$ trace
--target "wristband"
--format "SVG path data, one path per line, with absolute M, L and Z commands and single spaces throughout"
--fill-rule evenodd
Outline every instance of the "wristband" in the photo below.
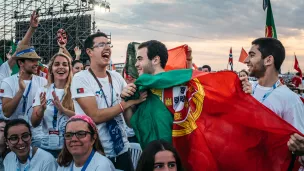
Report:
M 119 103 L 120 107 L 122 112 L 124 112 L 124 109 L 121 103 Z

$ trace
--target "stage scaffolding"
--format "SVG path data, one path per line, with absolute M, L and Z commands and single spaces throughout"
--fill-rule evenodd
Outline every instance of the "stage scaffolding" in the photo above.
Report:
M 95 21 L 94 6 L 98 5 L 106 9 L 110 10 L 110 5 L 107 1 L 100 0 L 29 0 L 0 0 L 0 52 L 2 59 L 4 54 L 10 50 L 11 42 L 19 42 L 25 34 L 29 26 L 29 20 L 33 10 L 39 11 L 40 24 L 31 41 L 32 45 L 36 48 L 37 53 L 43 58 L 43 62 L 46 63 L 58 50 L 58 46 L 56 40 L 57 29 L 62 28 L 67 31 L 68 39 L 67 49 L 68 49 L 72 56 L 74 56 L 74 46 L 79 45 L 82 49 L 84 39 L 93 32 L 96 32 Z M 82 57 L 82 61 L 87 59 L 83 50 Z

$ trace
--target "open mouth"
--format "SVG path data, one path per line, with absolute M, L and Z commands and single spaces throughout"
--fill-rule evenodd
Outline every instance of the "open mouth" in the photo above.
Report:
M 109 59 L 110 57 L 110 53 L 108 52 L 104 52 L 102 55 L 103 58 Z
M 60 75 L 63 75 L 67 72 L 63 71 L 57 71 L 56 73 Z

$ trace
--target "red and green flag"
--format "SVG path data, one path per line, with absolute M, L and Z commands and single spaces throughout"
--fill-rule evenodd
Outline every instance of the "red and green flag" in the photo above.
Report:
M 265 25 L 265 37 L 269 37 L 277 39 L 277 36 L 275 24 L 273 14 L 270 0 L 263 0 L 263 9 L 265 10 L 267 8 L 266 27 Z
M 140 104 L 131 119 L 131 124 L 143 149 L 150 142 L 154 140 L 161 139 L 171 142 L 177 150 L 180 156 L 184 166 L 187 171 L 210 171 L 231 170 L 264 171 L 275 170 L 286 171 L 292 162 L 292 153 L 288 150 L 287 143 L 291 134 L 296 133 L 303 135 L 291 125 L 285 121 L 250 95 L 243 92 L 239 78 L 234 72 L 229 71 L 213 73 L 204 73 L 189 69 L 184 70 L 176 70 L 160 73 L 155 75 L 143 74 L 135 82 L 139 91 L 148 90 L 148 95 L 147 100 Z M 139 97 L 138 91 L 133 98 Z

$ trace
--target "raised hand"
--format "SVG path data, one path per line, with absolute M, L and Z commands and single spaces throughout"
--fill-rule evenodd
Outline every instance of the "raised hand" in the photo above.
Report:
M 192 59 L 192 49 L 189 45 L 188 47 L 188 50 L 186 54 L 186 60 L 191 61 Z
M 47 109 L 46 108 L 46 93 L 45 92 L 41 92 L 40 95 L 40 103 L 43 110 Z
M 76 56 L 80 56 L 81 55 L 81 51 L 78 46 L 75 46 L 74 51 Z
M 64 113 L 65 109 L 62 105 L 58 97 L 59 96 L 57 96 L 55 91 L 53 91 L 52 94 L 53 98 L 52 102 L 55 107 L 57 108 L 60 113 Z
M 38 20 L 39 16 L 36 11 L 33 11 L 31 15 L 30 22 L 30 26 L 33 28 L 37 28 L 39 24 L 39 18 Z
M 24 71 L 22 70 L 20 70 L 19 75 L 19 90 L 24 91 L 26 87 L 25 83 L 24 82 Z
M 12 51 L 11 49 L 6 55 L 6 58 L 9 59 L 13 56 L 11 56 Z

